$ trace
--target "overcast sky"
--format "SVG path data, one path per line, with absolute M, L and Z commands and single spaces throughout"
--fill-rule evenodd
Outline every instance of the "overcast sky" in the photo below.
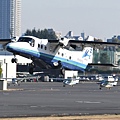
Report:
M 55 31 L 59 31 L 62 32 L 62 36 L 66 35 L 68 31 L 73 31 L 74 35 L 80 35 L 82 31 L 86 33 L 86 35 L 91 35 L 95 37 L 103 39 L 110 38 L 114 35 L 120 35 L 120 0 L 22 0 L 22 33 L 23 33 L 28 29 L 33 29 L 34 27 L 37 29 L 53 28 Z

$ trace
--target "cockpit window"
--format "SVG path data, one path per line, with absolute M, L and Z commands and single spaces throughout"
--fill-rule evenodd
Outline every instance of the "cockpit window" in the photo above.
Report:
M 34 43 L 35 43 L 34 39 L 30 38 L 22 37 L 20 37 L 18 41 L 19 42 L 27 42 L 33 47 L 34 47 Z

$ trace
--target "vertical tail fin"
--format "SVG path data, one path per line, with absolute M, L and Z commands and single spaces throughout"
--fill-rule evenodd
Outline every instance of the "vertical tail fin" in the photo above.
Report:
M 89 47 L 85 47 L 83 51 L 82 58 L 84 62 L 84 64 L 88 65 L 86 64 L 91 63 L 92 63 L 93 57 L 93 48 Z
M 84 60 L 86 65 L 89 63 L 92 63 L 93 57 L 93 48 L 91 47 L 85 47 L 83 51 L 82 59 Z M 90 36 L 88 36 L 86 40 L 87 41 L 94 41 L 94 37 Z

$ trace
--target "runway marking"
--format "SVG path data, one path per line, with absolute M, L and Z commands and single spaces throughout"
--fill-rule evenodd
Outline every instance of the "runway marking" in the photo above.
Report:
M 77 103 L 81 103 L 94 104 L 100 104 L 102 102 L 96 101 L 76 101 Z
M 30 106 L 31 108 L 35 108 L 39 106 Z
M 40 92 L 45 91 L 50 91 L 48 92 L 53 91 L 61 91 L 58 89 L 54 89 L 50 88 L 52 89 L 39 89 L 35 90 L 37 89 L 29 90 L 27 91 L 34 91 L 32 92 L 37 91 L 42 91 Z

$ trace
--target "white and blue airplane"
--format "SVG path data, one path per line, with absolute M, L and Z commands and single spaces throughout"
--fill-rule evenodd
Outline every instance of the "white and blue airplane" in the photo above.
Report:
M 33 61 L 29 70 L 30 74 L 33 74 L 33 70 L 36 65 L 38 66 L 42 66 L 41 65 L 48 69 L 51 68 L 60 68 L 63 74 L 65 69 L 76 70 L 84 70 L 88 64 L 88 63 L 92 63 L 93 53 L 93 48 L 89 47 L 85 47 L 83 50 L 83 51 L 70 50 L 70 46 L 68 46 L 68 44 L 70 40 L 65 38 L 62 40 L 55 40 L 41 39 L 31 36 L 23 36 L 19 38 L 17 42 L 12 42 L 8 44 L 7 43 L 6 50 L 13 53 L 15 55 L 13 56 L 19 55 L 30 59 Z M 17 58 L 15 57 L 11 60 L 12 62 L 13 63 L 17 63 Z
M 63 81 L 63 87 L 67 86 L 65 85 L 73 86 L 74 86 L 74 85 L 79 83 L 79 79 L 73 78 L 69 78 L 64 80 Z
M 110 89 L 115 86 L 117 86 L 118 81 L 118 77 L 114 76 L 107 76 L 105 77 L 104 78 L 104 79 L 98 83 L 100 86 L 99 90 L 100 89 L 102 89 L 104 87 Z
M 17 60 L 16 55 L 19 55 L 32 60 L 31 67 L 30 65 L 29 72 L 31 74 L 33 74 L 34 70 L 35 67 L 38 66 L 42 68 L 51 69 L 49 68 L 61 69 L 61 73 L 64 74 L 65 69 L 70 70 L 84 71 L 88 65 L 88 64 L 92 64 L 93 54 L 93 48 L 99 48 L 102 46 L 116 46 L 120 45 L 120 44 L 116 43 L 100 42 L 91 41 L 91 36 L 87 37 L 89 38 L 85 40 L 87 41 L 71 40 L 67 38 L 63 38 L 59 40 L 52 40 L 44 39 L 40 39 L 36 37 L 30 36 L 21 36 L 23 37 L 19 37 L 19 38 L 17 41 L 11 42 L 6 45 L 6 50 L 13 53 L 14 57 L 11 61 L 13 63 L 17 63 Z

